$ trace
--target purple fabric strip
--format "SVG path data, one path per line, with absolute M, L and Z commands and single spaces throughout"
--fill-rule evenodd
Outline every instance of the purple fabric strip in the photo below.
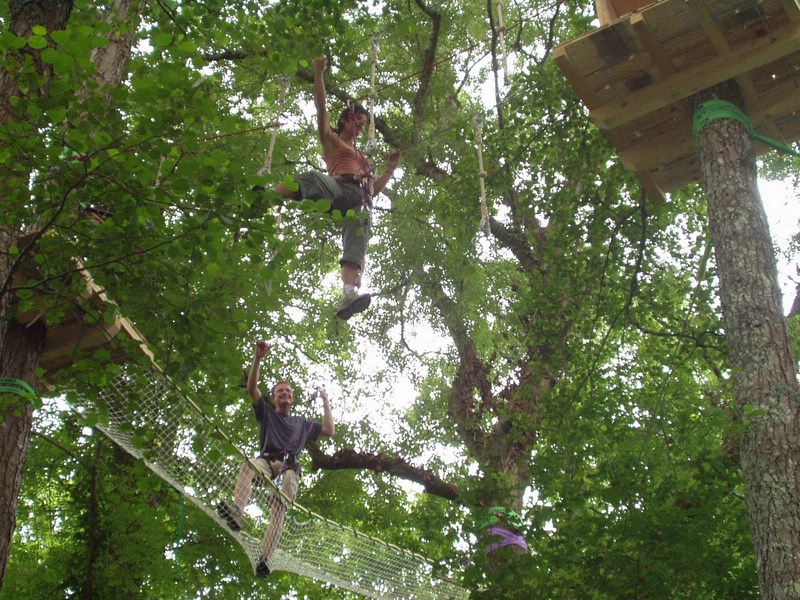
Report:
M 500 537 L 500 541 L 489 546 L 486 550 L 487 554 L 506 546 L 512 545 L 516 545 L 520 547 L 524 550 L 527 550 L 528 546 L 524 538 L 520 535 L 501 527 L 489 527 L 485 529 L 486 535 L 495 535 Z

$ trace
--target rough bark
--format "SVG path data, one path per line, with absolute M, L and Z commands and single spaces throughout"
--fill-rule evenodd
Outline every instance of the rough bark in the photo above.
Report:
M 65 28 L 74 3 L 70 0 L 57 0 L 45 2 L 38 2 L 27 0 L 10 0 L 9 5 L 10 18 L 9 32 L 20 37 L 27 37 L 31 35 L 33 27 L 37 25 L 45 26 L 49 32 Z M 14 55 L 5 57 L 5 67 L 0 72 L 0 124 L 6 123 L 17 118 L 9 99 L 20 94 L 18 79 L 18 72 L 22 67 L 26 57 L 30 56 L 42 81 L 41 88 L 28 92 L 37 95 L 46 95 L 46 82 L 53 68 L 41 60 L 41 51 L 26 46 Z
M 698 149 L 707 189 L 709 221 L 717 262 L 721 303 L 730 356 L 738 415 L 746 424 L 741 440 L 740 459 L 762 599 L 787 600 L 800 597 L 800 388 L 797 382 L 797 369 L 786 323 L 781 310 L 781 296 L 771 238 L 766 217 L 757 187 L 755 158 L 745 127 L 736 120 L 722 119 L 711 122 L 701 132 Z M 696 105 L 714 95 L 744 108 L 738 88 L 729 82 L 695 98 Z
M 90 484 L 88 510 L 87 545 L 86 571 L 84 580 L 83 597 L 89 599 L 95 598 L 93 585 L 94 579 L 94 568 L 99 556 L 101 544 L 100 535 L 100 504 L 98 488 L 99 482 L 99 471 L 102 451 L 104 444 L 102 437 L 97 437 L 93 462 L 90 468 Z
M 108 37 L 108 45 L 94 49 L 91 58 L 98 68 L 94 79 L 106 89 L 103 93 L 107 101 L 110 97 L 110 89 L 118 85 L 125 75 L 127 62 L 130 55 L 133 40 L 137 32 L 140 13 L 144 4 L 143 0 L 116 0 L 103 17 L 105 21 L 114 25 L 114 29 Z
M 4 377 L 13 377 L 23 380 L 36 390 L 36 371 L 45 335 L 44 326 L 40 323 L 26 330 L 13 322 L 13 296 L 6 285 L 12 276 L 14 261 L 9 249 L 17 244 L 22 232 L 12 226 L 2 226 L 0 230 L 0 286 L 4 290 L 0 295 L 0 373 Z M 3 580 L 16 521 L 16 506 L 31 433 L 33 406 L 27 402 L 15 402 L 9 406 L 4 403 L 0 415 L 3 419 L 0 429 L 0 588 Z M 10 99 L 22 95 L 18 78 L 27 59 L 31 60 L 39 77 L 38 85 L 25 93 L 40 96 L 47 94 L 47 84 L 52 68 L 40 59 L 41 52 L 27 46 L 14 55 L 6 55 L 3 68 L 0 72 L 0 126 L 17 119 Z M 37 2 L 14 0 L 9 3 L 10 20 L 9 31 L 17 36 L 26 37 L 30 35 L 34 26 L 41 25 L 51 31 L 65 28 L 72 9 L 72 1 Z
M 2 422 L 0 422 L 0 588 L 3 580 L 10 550 L 12 537 L 16 522 L 16 506 L 31 434 L 33 407 L 31 403 L 14 396 L 2 395 Z M 8 328 L 4 346 L 0 350 L 0 371 L 3 377 L 12 377 L 22 380 L 35 389 L 37 384 L 36 372 L 45 336 L 45 327 L 39 322 L 28 328 L 18 325 L 14 325 Z
M 0 362 L 3 376 L 16 377 L 27 382 L 36 390 L 36 371 L 46 333 L 42 321 L 27 330 L 13 324 L 13 292 L 8 290 L 13 268 L 17 262 L 8 250 L 19 243 L 22 232 L 13 226 L 5 226 L 0 229 L 0 306 Z M 0 583 L 1 587 L 16 519 L 16 505 L 31 432 L 32 407 L 27 403 L 21 410 L 14 408 L 6 410 L 0 430 L 0 461 L 2 476 L 0 484 Z M 46 97 L 52 68 L 41 60 L 41 51 L 26 46 L 14 55 L 8 53 L 4 58 L 4 67 L 0 72 L 0 126 L 18 118 L 10 98 L 28 96 Z M 92 55 L 97 64 L 97 81 L 107 86 L 118 85 L 123 77 L 143 0 L 117 0 L 104 14 L 104 18 L 123 27 L 115 29 L 109 36 L 109 44 Z M 34 26 L 44 26 L 48 32 L 66 29 L 73 7 L 73 0 L 56 0 L 45 2 L 30 0 L 11 0 L 9 4 L 10 19 L 9 31 L 20 37 L 29 37 Z M 35 66 L 38 79 L 35 86 L 20 87 L 19 82 L 27 60 Z

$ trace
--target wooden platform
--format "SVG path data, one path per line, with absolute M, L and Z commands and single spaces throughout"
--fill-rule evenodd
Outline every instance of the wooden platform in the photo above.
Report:
M 118 314 L 117 306 L 93 280 L 80 262 L 76 260 L 76 271 L 67 277 L 80 277 L 85 286 L 77 297 L 67 297 L 55 294 L 35 296 L 33 300 L 35 308 L 22 312 L 17 309 L 16 318 L 22 324 L 29 325 L 45 317 L 48 312 L 54 310 L 63 311 L 63 316 L 57 324 L 48 325 L 43 355 L 40 360 L 40 367 L 46 371 L 43 380 L 47 384 L 57 371 L 71 365 L 81 354 L 104 348 L 111 354 L 111 361 L 121 363 L 128 359 L 121 343 L 111 343 L 121 336 L 134 341 L 141 351 L 154 360 L 143 336 L 131 321 Z M 38 278 L 36 273 L 29 271 L 16 273 L 14 285 L 24 285 L 25 280 Z
M 554 49 L 554 60 L 585 103 L 594 122 L 607 132 L 625 167 L 635 172 L 649 196 L 657 200 L 669 191 L 701 178 L 692 131 L 692 111 L 688 100 L 693 94 L 735 77 L 746 97 L 746 112 L 758 133 L 786 144 L 800 139 L 800 0 L 660 0 Z M 763 153 L 769 148 L 755 143 L 756 153 Z

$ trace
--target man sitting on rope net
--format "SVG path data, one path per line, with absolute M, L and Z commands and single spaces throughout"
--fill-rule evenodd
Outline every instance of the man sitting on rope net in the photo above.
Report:
M 272 388 L 272 398 L 268 401 L 258 387 L 259 370 L 262 359 L 271 352 L 271 347 L 262 339 L 256 342 L 254 358 L 247 380 L 247 390 L 252 400 L 255 417 L 259 424 L 260 455 L 252 461 L 254 465 L 270 475 L 272 479 L 282 478 L 281 492 L 293 501 L 296 497 L 301 471 L 298 458 L 307 441 L 313 441 L 322 436 L 334 436 L 335 428 L 326 390 L 321 390 L 320 395 L 323 401 L 323 418 L 321 424 L 290 414 L 293 400 L 292 386 L 286 381 L 280 381 Z M 232 530 L 239 531 L 244 527 L 243 515 L 244 509 L 251 497 L 253 483 L 259 476 L 248 463 L 241 465 L 235 485 L 233 503 L 222 501 L 218 507 L 218 514 L 225 519 Z M 276 493 L 269 498 L 271 506 L 269 524 L 264 534 L 261 557 L 256 567 L 256 576 L 265 577 L 270 574 L 269 562 L 281 538 L 286 510 L 284 503 Z
M 356 218 L 345 218 L 342 233 L 343 252 L 340 262 L 343 285 L 343 295 L 336 314 L 339 318 L 346 320 L 370 307 L 371 295 L 357 293 L 364 267 L 367 247 L 370 235 L 370 215 L 373 197 L 381 192 L 392 177 L 401 157 L 400 151 L 390 152 L 386 158 L 386 171 L 376 180 L 372 177 L 369 160 L 356 148 L 356 142 L 368 123 L 369 115 L 362 106 L 352 103 L 341 113 L 336 128 L 331 127 L 326 106 L 326 93 L 324 81 L 325 58 L 319 58 L 314 61 L 315 75 L 313 88 L 319 136 L 328 174 L 311 171 L 293 176 L 300 190 L 292 190 L 283 183 L 278 184 L 275 189 L 283 198 L 298 200 L 305 199 L 314 200 L 325 199 L 331 202 L 331 211 L 338 210 L 344 215 L 349 210 L 356 212 Z

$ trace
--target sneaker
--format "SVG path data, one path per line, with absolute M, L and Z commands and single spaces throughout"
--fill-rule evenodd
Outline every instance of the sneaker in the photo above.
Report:
M 217 511 L 219 515 L 225 520 L 230 528 L 234 531 L 238 531 L 243 528 L 244 524 L 242 513 L 238 506 L 230 504 L 224 501 L 223 501 L 218 504 Z
M 371 296 L 368 294 L 358 294 L 354 292 L 342 298 L 336 316 L 346 321 L 355 314 L 362 312 L 368 308 L 371 302 Z
M 268 576 L 271 572 L 268 566 L 266 558 L 262 557 L 258 563 L 255 572 L 256 576 L 260 578 L 264 578 Z

